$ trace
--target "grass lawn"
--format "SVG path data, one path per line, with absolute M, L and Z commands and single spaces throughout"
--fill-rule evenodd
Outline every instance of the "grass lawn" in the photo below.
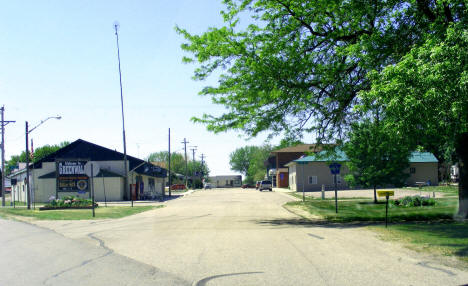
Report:
M 313 215 L 319 216 L 326 220 L 336 222 L 367 221 L 385 221 L 385 203 L 374 204 L 372 199 L 352 199 L 338 200 L 338 214 L 335 213 L 335 201 L 330 199 L 323 200 L 315 198 L 307 197 L 305 202 L 300 201 L 288 202 L 287 205 L 292 206 L 299 206 L 304 208 Z M 434 206 L 412 207 L 404 207 L 389 205 L 389 222 L 402 221 L 422 221 L 444 219 L 452 219 L 458 208 L 458 199 L 452 198 L 442 198 L 436 200 L 438 203 Z
M 388 228 L 377 226 L 368 227 L 372 230 L 378 232 L 382 239 L 402 243 L 407 247 L 414 250 L 428 252 L 434 254 L 448 256 L 455 256 L 461 260 L 464 267 L 468 267 L 468 223 L 458 222 L 426 222 L 422 223 L 408 223 L 392 225 Z
M 433 193 L 431 192 L 437 192 L 444 193 L 445 196 L 458 196 L 458 186 L 425 186 L 421 188 L 422 189 L 415 187 L 408 187 L 403 189 L 407 190 L 411 190 L 427 192 Z
M 39 211 L 36 207 L 36 210 L 29 210 L 25 208 L 0 208 L 0 216 L 5 218 L 17 216 L 30 217 L 41 220 L 81 220 L 104 219 L 113 218 L 111 219 L 121 218 L 153 209 L 162 207 L 164 206 L 137 206 L 133 207 L 125 206 L 119 206 L 115 207 L 99 207 L 95 209 L 95 217 L 93 218 L 91 209 L 79 209 L 55 210 Z

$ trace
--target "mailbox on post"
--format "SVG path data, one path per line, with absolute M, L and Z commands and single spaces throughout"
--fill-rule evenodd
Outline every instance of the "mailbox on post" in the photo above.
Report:
M 377 191 L 378 196 L 381 197 L 386 197 L 386 208 L 385 225 L 387 229 L 388 219 L 388 206 L 389 198 L 390 196 L 394 196 L 394 191 Z

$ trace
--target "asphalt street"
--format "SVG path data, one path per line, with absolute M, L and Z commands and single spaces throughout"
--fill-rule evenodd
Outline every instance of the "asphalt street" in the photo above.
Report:
M 7 253 L 2 247 L 2 269 L 8 269 L 8 276 L 0 275 L 0 286 L 5 281 L 36 281 L 40 284 L 71 285 L 93 285 L 90 277 L 109 277 L 112 281 L 129 280 L 121 283 L 117 282 L 108 285 L 151 285 L 142 283 L 132 284 L 133 279 L 154 279 L 154 285 L 175 285 L 187 283 L 194 285 L 425 285 L 460 285 L 468 283 L 468 271 L 445 266 L 433 258 L 378 239 L 375 234 L 362 227 L 349 225 L 311 223 L 284 209 L 281 205 L 293 199 L 285 193 L 236 189 L 215 189 L 204 191 L 198 191 L 179 199 L 168 201 L 166 207 L 116 220 L 82 221 L 36 221 L 37 227 L 19 223 L 1 221 L 2 245 L 9 245 Z M 4 230 L 11 227 L 20 229 L 20 233 L 12 235 Z M 3 257 L 20 257 L 10 262 L 4 261 Z M 35 273 L 28 273 L 28 269 L 33 269 Z M 83 284 L 79 279 L 87 279 Z

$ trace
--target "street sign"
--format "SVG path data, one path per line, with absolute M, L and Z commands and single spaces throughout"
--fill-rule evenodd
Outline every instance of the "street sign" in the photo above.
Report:
M 329 165 L 329 166 L 331 173 L 331 174 L 336 175 L 340 173 L 341 164 L 337 163 L 333 163 Z

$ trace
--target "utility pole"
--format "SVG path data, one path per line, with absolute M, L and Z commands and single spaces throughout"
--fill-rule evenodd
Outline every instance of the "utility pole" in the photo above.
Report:
M 26 150 L 26 175 L 27 201 L 27 208 L 30 209 L 31 207 L 31 194 L 29 184 L 29 147 L 28 136 L 30 131 L 28 129 L 28 121 L 26 121 L 25 124 Z
M 120 55 L 119 45 L 118 30 L 119 25 L 118 23 L 114 23 L 115 32 L 118 56 L 119 78 L 120 84 L 121 106 L 122 119 L 123 137 L 124 159 L 124 190 L 127 197 L 127 198 L 132 200 L 132 207 L 133 205 L 133 198 L 132 194 L 129 193 L 128 186 L 127 160 L 126 145 L 125 125 L 124 116 L 123 99 L 122 78 L 121 72 Z
M 187 143 L 189 143 L 188 140 L 187 142 L 185 137 L 183 142 L 180 142 L 184 144 L 185 160 L 185 186 L 188 187 L 187 184 L 188 183 L 187 180 L 187 150 L 186 146 L 187 148 Z
M 2 203 L 2 207 L 5 207 L 5 155 L 4 157 L 5 151 L 5 139 L 4 141 L 5 126 L 9 123 L 13 123 L 16 121 L 5 121 L 4 118 L 4 111 L 5 109 L 3 105 L 0 109 L 1 113 L 1 149 L 2 153 L 1 158 L 1 187 Z
M 192 179 L 192 186 L 193 190 L 195 187 L 195 183 L 194 185 L 195 181 L 195 151 L 197 150 L 197 146 L 190 146 L 193 147 L 189 150 L 192 150 L 193 156 L 192 158 L 193 162 Z
M 200 176 L 201 174 L 201 178 L 203 181 L 204 175 L 204 158 L 206 158 L 206 156 L 204 156 L 203 152 L 201 155 L 201 172 Z
M 169 187 L 169 197 L 171 197 L 171 188 L 172 184 L 171 175 L 171 145 L 170 140 L 171 138 L 170 133 L 170 129 L 169 127 L 168 138 L 168 167 L 169 177 L 168 181 Z

